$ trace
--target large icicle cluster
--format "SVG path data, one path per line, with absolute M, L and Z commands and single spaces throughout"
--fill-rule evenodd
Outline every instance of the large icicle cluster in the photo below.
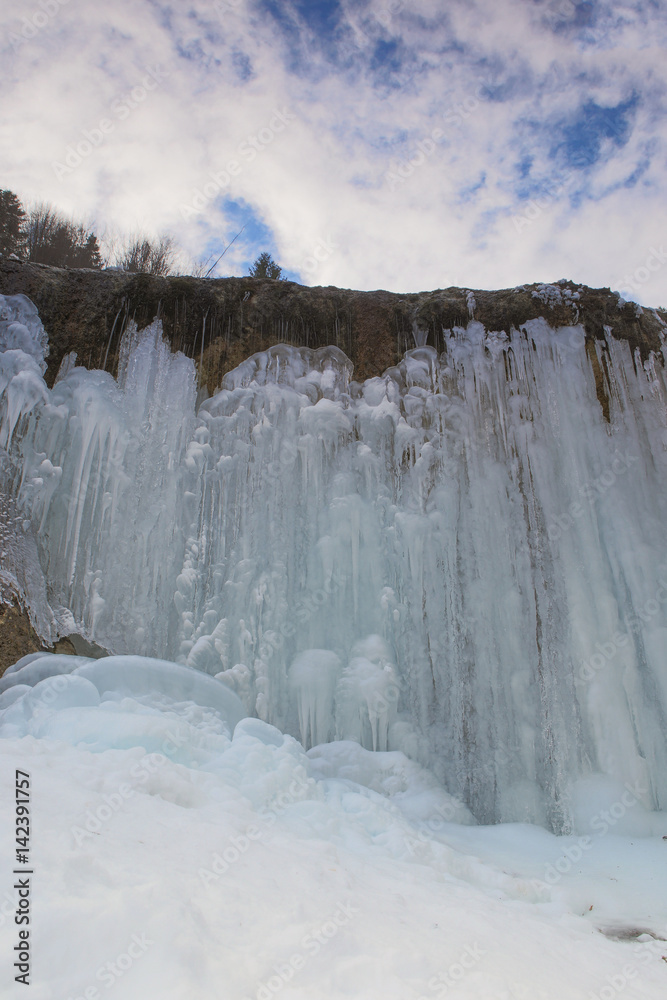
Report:
M 561 829 L 568 824 L 570 790 L 577 779 L 595 773 L 640 789 L 645 806 L 667 808 L 667 713 L 666 384 L 661 360 L 642 363 L 612 337 L 594 347 L 609 399 L 609 422 L 604 418 L 582 328 L 551 329 L 539 319 L 510 334 L 487 332 L 477 321 L 449 332 L 443 356 L 424 346 L 409 352 L 398 366 L 362 384 L 351 381 L 352 365 L 336 347 L 313 351 L 280 345 L 243 363 L 198 410 L 194 363 L 164 345 L 159 324 L 125 333 L 118 380 L 68 363 L 49 392 L 28 341 L 0 338 L 1 406 L 5 491 L 40 556 L 42 594 L 32 581 L 24 596 L 55 631 L 77 630 L 112 651 L 169 658 L 218 676 L 240 696 L 249 711 L 312 744 L 339 736 L 373 749 L 399 749 L 432 768 L 451 792 L 462 797 L 481 821 L 531 819 Z

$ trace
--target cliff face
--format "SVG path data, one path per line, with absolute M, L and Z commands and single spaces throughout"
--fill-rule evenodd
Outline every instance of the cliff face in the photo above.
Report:
M 382 291 L 364 292 L 327 287 L 305 287 L 291 282 L 249 278 L 202 279 L 191 277 L 158 277 L 114 271 L 59 269 L 0 257 L 0 294 L 25 294 L 35 303 L 49 337 L 50 351 L 46 381 L 52 384 L 63 356 L 76 350 L 79 363 L 91 368 L 105 368 L 115 374 L 120 340 L 125 325 L 134 318 L 141 329 L 159 315 L 172 347 L 194 358 L 210 394 L 219 386 L 223 375 L 252 354 L 280 342 L 315 348 L 335 344 L 349 356 L 355 366 L 354 377 L 359 381 L 382 373 L 418 342 L 443 350 L 444 331 L 466 325 L 472 316 L 490 330 L 509 330 L 541 315 L 553 326 L 583 323 L 589 339 L 604 339 L 604 326 L 610 326 L 615 337 L 626 340 L 644 356 L 660 347 L 662 325 L 660 314 L 625 303 L 608 289 L 593 289 L 568 282 L 554 286 L 530 285 L 495 292 L 456 288 L 407 294 Z
M 254 353 L 281 342 L 314 348 L 335 344 L 354 362 L 354 377 L 359 380 L 378 375 L 398 362 L 406 350 L 425 343 L 441 351 L 449 329 L 466 326 L 472 317 L 490 330 L 509 330 L 542 315 L 553 327 L 582 323 L 587 333 L 588 356 L 595 374 L 599 400 L 604 416 L 609 416 L 605 369 L 606 351 L 594 349 L 594 341 L 604 339 L 605 326 L 644 357 L 661 346 L 667 314 L 626 304 L 608 289 L 592 289 L 569 282 L 553 286 L 530 285 L 498 292 L 455 288 L 399 295 L 384 291 L 361 292 L 330 287 L 306 287 L 289 282 L 248 278 L 201 279 L 190 277 L 161 278 L 115 271 L 72 270 L 19 262 L 0 256 L 0 295 L 26 294 L 36 305 L 49 338 L 50 350 L 46 380 L 52 386 L 64 355 L 75 350 L 80 364 L 116 373 L 119 344 L 127 323 L 134 319 L 141 329 L 159 315 L 171 347 L 193 357 L 210 394 L 220 385 L 223 375 Z M 0 607 L 0 671 L 25 653 L 45 648 L 20 607 Z

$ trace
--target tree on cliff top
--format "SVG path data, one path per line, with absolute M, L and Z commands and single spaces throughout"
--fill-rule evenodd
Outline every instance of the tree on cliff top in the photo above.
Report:
M 7 255 L 13 253 L 23 260 L 58 267 L 81 268 L 101 268 L 111 261 L 123 270 L 136 273 L 140 272 L 164 276 L 174 273 L 174 261 L 177 255 L 177 246 L 172 238 L 165 236 L 153 241 L 142 234 L 123 238 L 105 239 L 105 252 L 103 258 L 97 236 L 91 227 L 67 217 L 48 203 L 37 205 L 26 211 L 17 195 L 8 190 L 0 190 L 0 253 Z
M 130 237 L 115 258 L 115 264 L 123 270 L 133 273 L 145 273 L 160 276 L 172 275 L 177 249 L 172 237 L 162 237 L 154 241 L 143 235 Z
M 0 190 L 0 253 L 5 254 L 14 253 L 21 256 L 25 247 L 25 234 L 24 229 L 26 214 L 17 196 L 9 190 Z
M 25 225 L 25 258 L 32 262 L 62 267 L 99 269 L 103 264 L 97 237 L 90 227 L 67 218 L 48 204 L 40 204 L 29 211 Z
M 282 268 L 274 261 L 269 253 L 265 251 L 261 253 L 249 269 L 249 276 L 261 278 L 281 279 L 282 272 Z

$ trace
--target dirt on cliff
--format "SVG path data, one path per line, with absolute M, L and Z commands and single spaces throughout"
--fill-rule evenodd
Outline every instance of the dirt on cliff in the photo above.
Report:
M 49 336 L 50 351 L 46 381 L 51 385 L 64 355 L 75 350 L 80 364 L 116 373 L 120 340 L 127 323 L 134 318 L 140 328 L 159 316 L 171 346 L 193 358 L 200 372 L 200 382 L 211 394 L 220 384 L 223 375 L 252 354 L 279 343 L 315 348 L 335 344 L 352 359 L 356 380 L 381 374 L 419 341 L 442 351 L 449 330 L 466 326 L 472 316 L 489 330 L 508 331 L 542 315 L 553 326 L 582 323 L 590 340 L 603 339 L 605 325 L 645 356 L 660 348 L 662 324 L 667 315 L 625 303 L 607 288 L 593 289 L 570 282 L 558 285 L 560 296 L 534 284 L 494 292 L 458 288 L 403 294 L 380 291 L 362 292 L 331 287 L 305 287 L 292 282 L 247 277 L 211 279 L 178 276 L 161 277 L 110 270 L 62 269 L 0 257 L 0 294 L 24 293 L 34 302 Z

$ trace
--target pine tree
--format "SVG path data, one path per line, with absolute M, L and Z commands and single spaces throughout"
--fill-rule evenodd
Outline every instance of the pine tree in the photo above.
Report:
M 4 255 L 14 253 L 21 257 L 25 250 L 25 233 L 24 229 L 26 214 L 17 196 L 9 190 L 0 190 L 0 252 Z
M 253 277 L 260 278 L 281 279 L 282 272 L 282 268 L 274 261 L 269 253 L 265 251 L 261 253 L 250 268 L 248 274 Z

